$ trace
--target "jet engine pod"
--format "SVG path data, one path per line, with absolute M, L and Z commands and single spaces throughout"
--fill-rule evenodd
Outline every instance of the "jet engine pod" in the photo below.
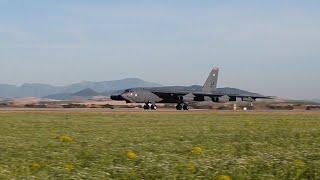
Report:
M 256 100 L 251 97 L 244 97 L 243 96 L 242 101 L 250 102 L 254 102 Z
M 204 96 L 204 101 L 212 101 L 212 98 L 208 96 Z
M 218 102 L 223 103 L 229 102 L 230 101 L 230 97 L 226 95 L 224 96 L 222 96 L 218 98 Z
M 188 94 L 182 97 L 183 102 L 191 102 L 195 100 L 195 96 L 191 93 L 189 94 Z

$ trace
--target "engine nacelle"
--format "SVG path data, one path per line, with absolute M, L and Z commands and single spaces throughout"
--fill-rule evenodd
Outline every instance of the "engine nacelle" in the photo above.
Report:
M 188 94 L 184 96 L 181 97 L 181 100 L 184 102 L 193 102 L 195 100 L 195 96 L 191 93 L 189 94 Z
M 214 99 L 208 96 L 195 96 L 194 99 L 194 101 L 200 102 L 207 101 L 211 102 L 211 101 L 215 102 Z
M 218 98 L 218 102 L 223 103 L 229 102 L 230 101 L 230 97 L 225 95 L 226 96 L 222 96 Z
M 212 101 L 212 98 L 207 96 L 204 96 L 204 101 Z
M 254 98 L 250 97 L 244 97 L 243 96 L 242 101 L 249 102 L 254 102 L 256 100 Z

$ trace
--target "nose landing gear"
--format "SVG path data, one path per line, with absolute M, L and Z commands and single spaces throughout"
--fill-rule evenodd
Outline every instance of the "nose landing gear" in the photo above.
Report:
M 185 111 L 189 110 L 189 108 L 188 104 L 184 103 L 179 103 L 176 107 L 177 110 L 185 110 Z

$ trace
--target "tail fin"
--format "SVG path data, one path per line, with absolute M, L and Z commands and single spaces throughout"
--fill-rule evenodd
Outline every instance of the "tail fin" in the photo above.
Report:
M 203 87 L 203 91 L 207 93 L 209 93 L 215 91 L 216 91 L 218 79 L 219 72 L 219 68 L 216 68 L 215 66 L 211 72 Z

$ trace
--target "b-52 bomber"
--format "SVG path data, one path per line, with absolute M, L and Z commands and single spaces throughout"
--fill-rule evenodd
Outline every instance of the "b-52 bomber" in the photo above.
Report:
M 196 91 L 190 90 L 186 91 L 176 90 L 173 88 L 163 88 L 158 87 L 150 88 L 134 88 L 125 90 L 122 94 L 110 96 L 112 100 L 122 101 L 126 101 L 128 103 L 144 103 L 143 109 L 148 110 L 156 110 L 157 108 L 156 103 L 173 103 L 177 104 L 176 107 L 177 110 L 189 110 L 189 104 L 195 102 L 203 102 L 205 101 L 219 103 L 223 103 L 235 101 L 242 101 L 253 102 L 257 99 L 272 99 L 271 97 L 259 95 L 237 94 L 230 94 L 217 91 L 217 85 L 219 72 L 219 68 L 213 68 L 210 73 L 208 78 L 200 91 Z

